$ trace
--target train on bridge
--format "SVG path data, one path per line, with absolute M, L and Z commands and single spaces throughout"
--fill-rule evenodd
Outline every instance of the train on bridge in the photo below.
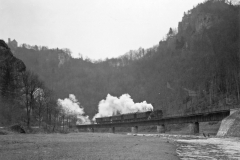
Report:
M 115 123 L 128 122 L 141 121 L 148 120 L 161 119 L 163 115 L 163 114 L 162 110 L 156 110 L 154 111 L 139 112 L 124 114 L 111 116 L 109 117 L 104 117 L 96 118 L 96 123 L 99 124 Z

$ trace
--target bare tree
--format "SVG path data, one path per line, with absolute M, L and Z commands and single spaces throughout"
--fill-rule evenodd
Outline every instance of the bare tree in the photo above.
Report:
M 22 93 L 23 93 L 22 98 L 23 101 L 22 101 L 26 111 L 26 122 L 28 127 L 30 127 L 31 115 L 33 110 L 35 98 L 34 100 L 34 93 L 37 89 L 42 87 L 43 85 L 43 84 L 39 79 L 37 75 L 30 71 L 25 71 L 27 72 L 23 72 L 21 78 L 22 78 L 22 82 L 23 86 Z

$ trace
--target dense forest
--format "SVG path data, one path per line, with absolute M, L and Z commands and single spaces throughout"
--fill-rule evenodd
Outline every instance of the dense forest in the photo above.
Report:
M 23 44 L 14 51 L 14 56 L 20 59 L 24 62 L 28 69 L 35 73 L 44 81 L 47 88 L 54 92 L 54 98 L 64 98 L 71 94 L 75 95 L 85 110 L 86 114 L 92 118 L 98 111 L 98 105 L 101 100 L 105 99 L 108 94 L 118 97 L 126 93 L 130 95 L 135 102 L 139 102 L 146 101 L 152 104 L 155 109 L 162 109 L 165 115 L 182 114 L 230 105 L 234 105 L 238 104 L 240 97 L 239 85 L 240 85 L 239 37 L 240 29 L 239 25 L 240 19 L 239 6 L 223 1 L 209 0 L 200 4 L 183 14 L 182 20 L 178 25 L 178 29 L 170 28 L 165 38 L 160 40 L 159 44 L 151 48 L 147 49 L 140 48 L 136 50 L 131 50 L 127 53 L 117 58 L 94 61 L 90 59 L 78 58 L 72 58 L 70 49 L 48 49 L 47 47 L 33 46 Z

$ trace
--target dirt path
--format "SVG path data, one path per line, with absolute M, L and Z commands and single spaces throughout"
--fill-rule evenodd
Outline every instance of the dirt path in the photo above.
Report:
M 53 134 L 21 135 L 20 134 L 14 135 L 0 135 L 0 159 L 7 160 L 41 160 L 45 159 L 52 160 L 105 160 L 116 159 L 123 160 L 127 159 L 132 160 L 176 160 L 180 159 L 175 155 L 176 148 L 170 143 L 165 139 L 154 137 L 144 137 L 124 135 L 119 134 L 101 133 L 76 133 L 72 134 Z

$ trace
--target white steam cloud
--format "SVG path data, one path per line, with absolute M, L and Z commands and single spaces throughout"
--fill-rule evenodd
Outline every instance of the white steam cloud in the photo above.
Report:
M 89 124 L 91 123 L 89 117 L 90 116 L 84 116 L 85 112 L 84 113 L 84 108 L 80 106 L 80 104 L 76 98 L 75 95 L 71 94 L 69 94 L 69 98 L 65 98 L 64 100 L 60 99 L 58 99 L 57 103 L 61 108 L 62 106 L 62 110 L 64 113 L 65 114 L 70 116 L 71 115 L 77 116 L 78 122 L 77 120 L 77 124 Z
M 147 104 L 146 100 L 140 103 L 134 103 L 129 94 L 124 94 L 118 98 L 110 95 L 109 93 L 106 98 L 106 100 L 101 100 L 99 103 L 98 109 L 98 113 L 93 117 L 93 120 L 95 120 L 95 118 L 102 117 L 110 116 L 120 114 L 122 114 L 134 112 L 144 112 L 146 111 L 153 110 L 153 106 L 151 104 Z

